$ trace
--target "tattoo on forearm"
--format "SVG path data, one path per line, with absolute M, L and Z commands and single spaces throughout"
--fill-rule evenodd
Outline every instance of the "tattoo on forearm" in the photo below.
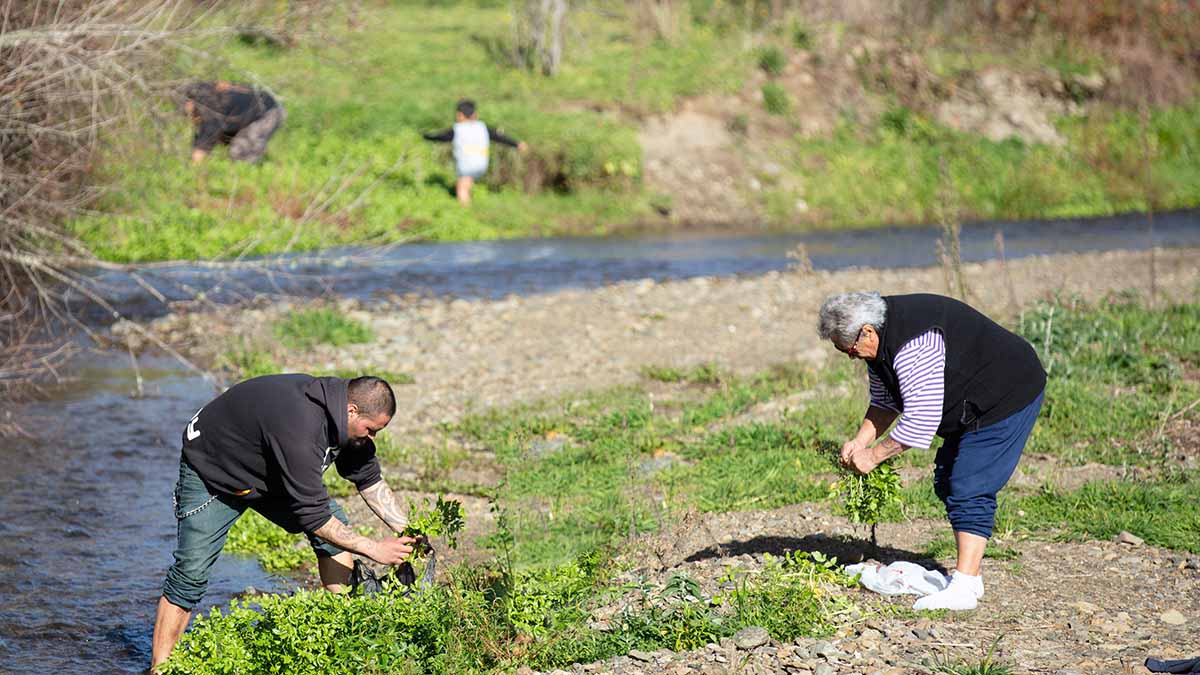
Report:
M 373 512 L 391 528 L 394 532 L 399 533 L 407 526 L 407 518 L 398 504 L 395 495 L 385 481 L 381 480 L 379 482 L 367 488 L 360 493 L 365 502 Z
M 370 557 L 374 546 L 373 540 L 358 534 L 335 517 L 330 517 L 329 521 L 313 532 L 317 536 L 342 548 Z

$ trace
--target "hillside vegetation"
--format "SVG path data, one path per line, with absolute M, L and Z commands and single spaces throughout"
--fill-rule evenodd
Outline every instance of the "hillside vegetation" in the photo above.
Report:
M 98 172 L 110 190 L 70 226 L 100 256 L 117 261 L 227 257 L 359 243 L 605 233 L 631 229 L 848 227 L 961 218 L 1026 218 L 1076 216 L 1195 205 L 1200 183 L 1200 104 L 1192 97 L 1196 66 L 1193 4 L 996 2 L 959 4 L 919 3 L 900 18 L 868 3 L 652 3 L 587 3 L 571 9 L 563 68 L 551 77 L 515 65 L 511 10 L 488 3 L 369 3 L 321 28 L 320 36 L 288 45 L 261 39 L 207 39 L 199 48 L 222 59 L 180 64 L 198 76 L 254 82 L 274 91 L 289 113 L 260 167 L 230 163 L 221 150 L 198 168 L 186 164 L 190 132 L 182 118 L 169 130 L 167 147 L 114 137 Z M 531 145 L 524 156 L 498 147 L 490 172 L 471 209 L 461 208 L 452 198 L 453 171 L 447 146 L 422 141 L 420 133 L 448 127 L 457 98 L 476 99 L 482 120 Z

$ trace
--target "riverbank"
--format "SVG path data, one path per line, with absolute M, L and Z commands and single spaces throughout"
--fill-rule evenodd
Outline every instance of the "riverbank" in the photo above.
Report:
M 1150 253 L 1072 255 L 963 266 L 972 302 L 1027 335 L 1052 373 L 1047 405 L 1017 476 L 1005 493 L 986 571 L 987 591 L 980 610 L 962 615 L 914 615 L 905 603 L 838 586 L 807 554 L 836 555 L 842 563 L 869 556 L 950 563 L 946 527 L 928 484 L 929 451 L 912 451 L 901 458 L 902 507 L 886 515 L 877 552 L 828 499 L 829 465 L 818 448 L 854 426 L 864 400 L 861 366 L 840 358 L 813 336 L 810 319 L 823 296 L 849 288 L 881 288 L 891 292 L 944 290 L 942 269 L 775 273 L 752 278 L 626 283 L 604 288 L 489 301 L 425 301 L 390 307 L 343 307 L 340 315 L 371 329 L 370 342 L 266 354 L 287 369 L 405 372 L 414 380 L 397 388 L 403 410 L 380 443 L 387 481 L 408 495 L 451 494 L 468 504 L 467 545 L 452 554 L 439 591 L 409 604 L 391 601 L 272 600 L 267 611 L 279 625 L 361 623 L 381 611 L 391 618 L 366 640 L 401 646 L 419 671 L 670 673 L 978 672 L 986 663 L 1013 673 L 1117 673 L 1146 657 L 1185 657 L 1200 648 L 1192 627 L 1200 618 L 1200 533 L 1192 473 L 1200 456 L 1194 440 L 1197 353 L 1197 249 L 1156 251 L 1157 310 L 1135 299 L 1148 288 Z M 217 345 L 232 335 L 261 350 L 253 337 L 298 308 L 278 305 L 248 313 L 167 318 L 155 326 L 182 345 Z M 245 664 L 307 654 L 317 671 L 336 671 L 342 657 L 281 637 L 238 637 L 255 612 L 193 628 L 200 659 L 207 640 L 229 640 L 256 650 Z M 358 499 L 345 499 L 355 522 L 372 523 Z M 769 627 L 766 642 L 734 631 L 750 625 Z M 794 604 L 815 596 L 827 603 L 798 614 Z M 344 647 L 357 658 L 381 658 L 390 653 Z M 802 551 L 781 570 L 778 560 L 789 551 Z M 462 642 L 463 631 L 487 639 Z
M 394 433 L 424 433 L 469 412 L 577 391 L 637 382 L 644 367 L 665 366 L 685 369 L 711 361 L 742 375 L 785 362 L 819 366 L 837 356 L 817 341 L 811 321 L 822 298 L 847 289 L 880 289 L 890 292 L 946 292 L 946 279 L 942 268 L 917 269 L 774 273 L 748 278 L 701 278 L 672 282 L 632 281 L 592 290 L 570 290 L 497 300 L 397 299 L 395 304 L 367 309 L 357 302 L 339 305 L 345 315 L 368 326 L 376 338 L 372 342 L 294 352 L 280 347 L 271 332 L 272 322 L 308 304 L 280 304 L 234 313 L 222 311 L 176 314 L 154 321 L 152 330 L 207 364 L 260 362 L 265 369 L 404 373 L 414 381 L 397 389 L 402 414 L 391 423 Z M 1145 294 L 1150 284 L 1150 252 L 1102 253 L 1035 257 L 1012 261 L 962 265 L 971 303 L 994 316 L 1009 317 L 1033 301 L 1060 295 L 1090 300 L 1134 288 Z M 1164 299 L 1186 299 L 1196 292 L 1198 249 L 1170 249 L 1156 251 L 1157 285 Z

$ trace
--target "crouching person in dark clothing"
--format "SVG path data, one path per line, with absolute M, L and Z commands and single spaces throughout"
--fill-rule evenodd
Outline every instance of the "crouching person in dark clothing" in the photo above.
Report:
M 192 157 L 193 164 L 203 161 L 218 143 L 229 144 L 229 156 L 234 160 L 256 163 L 260 161 L 266 150 L 267 143 L 286 117 L 284 109 L 269 93 L 246 86 L 222 81 L 193 83 L 184 88 L 185 108 L 195 127 Z
M 220 554 L 231 526 L 250 508 L 291 533 L 305 532 L 317 557 L 319 574 L 325 589 L 336 592 L 349 582 L 354 552 L 383 564 L 396 564 L 409 558 L 414 540 L 407 537 L 387 537 L 376 540 L 354 533 L 343 510 L 331 499 L 322 481 L 322 473 L 333 464 L 340 475 L 353 482 L 367 505 L 394 532 L 402 532 L 408 521 L 382 477 L 373 438 L 389 423 L 396 410 L 395 394 L 385 380 L 367 376 L 351 379 L 290 374 L 259 377 L 235 385 L 202 408 L 185 427 L 174 504 L 179 536 L 173 562 L 167 573 L 157 611 L 153 637 L 152 669 L 166 661 L 189 621 L 191 609 L 200 601 L 207 587 L 210 570 Z

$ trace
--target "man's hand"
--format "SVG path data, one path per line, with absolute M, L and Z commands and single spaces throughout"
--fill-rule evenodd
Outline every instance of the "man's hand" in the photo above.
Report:
M 528 145 L 523 141 L 518 143 L 517 148 L 518 152 L 523 153 L 528 150 Z
M 409 537 L 400 537 L 379 540 L 375 541 L 371 551 L 369 557 L 379 563 L 391 565 L 403 562 L 411 556 L 416 539 Z

